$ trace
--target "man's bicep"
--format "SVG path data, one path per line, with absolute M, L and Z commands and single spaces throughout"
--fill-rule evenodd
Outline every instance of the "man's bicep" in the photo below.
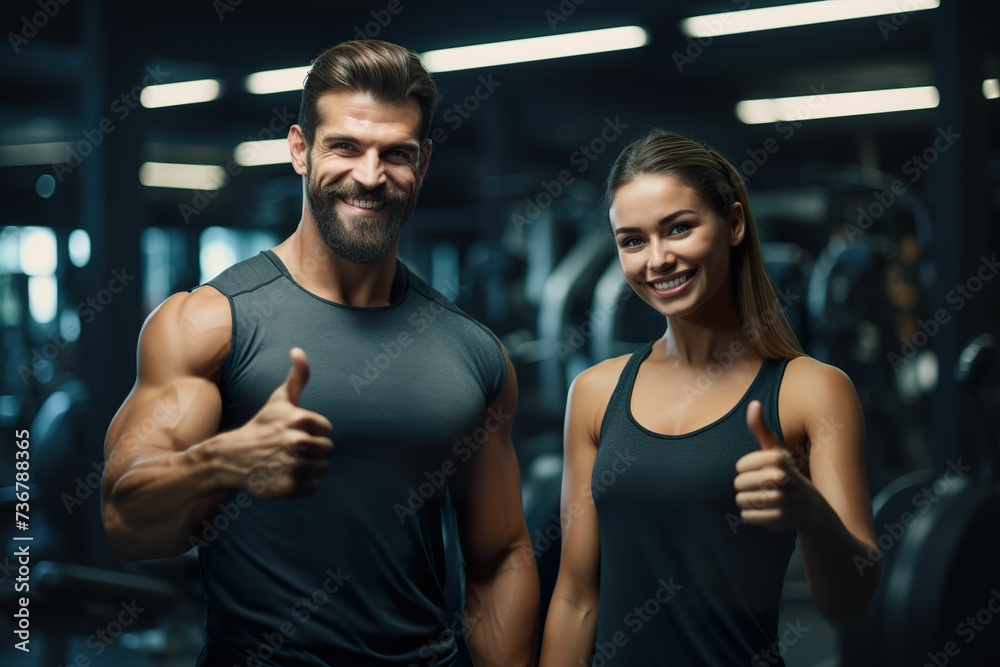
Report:
M 456 502 L 463 553 L 471 568 L 477 558 L 487 559 L 508 550 L 522 538 L 526 532 L 522 507 L 518 461 L 510 437 L 517 406 L 517 385 L 513 367 L 507 358 L 508 370 L 506 384 L 500 394 L 485 411 L 480 426 L 490 434 L 479 450 L 466 464 L 457 482 Z
M 105 452 L 109 465 L 130 463 L 135 459 L 184 449 L 216 433 L 221 415 L 221 396 L 214 377 L 225 357 L 222 346 L 228 346 L 228 330 L 221 321 L 228 316 L 228 303 L 225 313 L 220 312 L 221 303 L 217 298 L 180 294 L 170 298 L 148 318 L 140 335 L 138 356 L 137 382 L 110 424 L 105 445 Z

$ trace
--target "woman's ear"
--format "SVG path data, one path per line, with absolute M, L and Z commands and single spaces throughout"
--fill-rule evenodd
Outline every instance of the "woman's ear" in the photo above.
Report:
M 741 203 L 738 201 L 733 203 L 729 216 L 728 222 L 730 230 L 730 246 L 737 246 L 742 242 L 745 236 L 746 226 L 745 212 Z

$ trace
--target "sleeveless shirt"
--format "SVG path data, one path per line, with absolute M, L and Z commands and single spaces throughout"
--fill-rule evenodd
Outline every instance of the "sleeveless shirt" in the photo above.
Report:
M 597 638 L 593 665 L 717 666 L 783 663 L 772 648 L 777 646 L 778 612 L 783 580 L 796 536 L 742 523 L 735 501 L 734 482 L 738 458 L 760 448 L 746 423 L 746 407 L 753 398 L 762 401 L 765 422 L 784 445 L 777 412 L 778 389 L 788 360 L 765 360 L 748 390 L 726 415 L 706 426 L 680 436 L 657 434 L 638 424 L 630 409 L 637 369 L 652 351 L 652 342 L 632 354 L 621 375 L 605 412 L 591 483 L 600 529 L 600 584 Z
M 454 619 L 446 619 L 443 522 L 455 519 L 448 487 L 479 447 L 470 437 L 507 381 L 507 364 L 497 338 L 397 261 L 390 306 L 358 308 L 327 301 L 299 286 L 276 254 L 268 250 L 233 266 L 208 283 L 228 297 L 232 314 L 232 339 L 219 384 L 223 404 L 220 431 L 232 430 L 249 422 L 292 368 L 288 350 L 300 346 L 308 356 L 310 375 L 298 405 L 326 416 L 333 425 L 334 452 L 314 496 L 268 501 L 243 491 L 234 493 L 196 536 L 207 601 L 207 643 L 198 665 L 309 667 L 395 665 L 446 666 L 455 665 Z M 267 484 L 267 469 L 250 486 Z

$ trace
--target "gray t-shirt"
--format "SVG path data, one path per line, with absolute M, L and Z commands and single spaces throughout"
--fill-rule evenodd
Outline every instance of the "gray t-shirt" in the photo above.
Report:
M 192 539 L 197 544 L 208 604 L 207 643 L 198 665 L 364 666 L 369 665 L 454 665 L 456 652 L 445 611 L 445 554 L 441 522 L 454 519 L 449 489 L 460 479 L 484 439 L 480 421 L 507 381 L 507 365 L 501 347 L 495 336 L 398 262 L 389 306 L 358 309 L 322 299 L 297 284 L 276 254 L 267 250 L 230 268 L 208 283 L 227 296 L 232 308 L 232 343 L 219 382 L 223 403 L 221 432 L 246 424 L 285 379 L 291 366 L 289 349 L 300 346 L 309 357 L 310 377 L 298 405 L 326 416 L 333 425 L 334 454 L 314 496 L 279 501 L 263 500 L 244 492 L 235 493 Z M 266 473 L 250 481 L 251 488 L 268 483 Z

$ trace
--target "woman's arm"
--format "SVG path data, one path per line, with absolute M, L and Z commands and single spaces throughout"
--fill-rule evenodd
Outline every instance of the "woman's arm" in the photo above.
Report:
M 794 420 L 799 421 L 809 444 L 808 478 L 763 422 L 759 403 L 753 402 L 748 410 L 748 424 L 763 448 L 740 459 L 735 486 L 744 521 L 776 530 L 796 530 L 809 585 L 817 606 L 831 622 L 838 623 L 862 612 L 867 607 L 881 578 L 867 478 L 864 417 L 852 382 L 841 370 L 804 356 L 789 363 L 782 391 L 790 400 Z
M 597 629 L 599 564 L 599 539 L 597 515 L 591 491 L 591 479 L 599 438 L 599 426 L 613 386 L 608 390 L 607 385 L 616 360 L 611 360 L 580 374 L 570 387 L 564 433 L 564 467 L 561 498 L 562 547 L 559 571 L 545 622 L 540 667 L 576 667 L 589 662 L 594 650 Z

